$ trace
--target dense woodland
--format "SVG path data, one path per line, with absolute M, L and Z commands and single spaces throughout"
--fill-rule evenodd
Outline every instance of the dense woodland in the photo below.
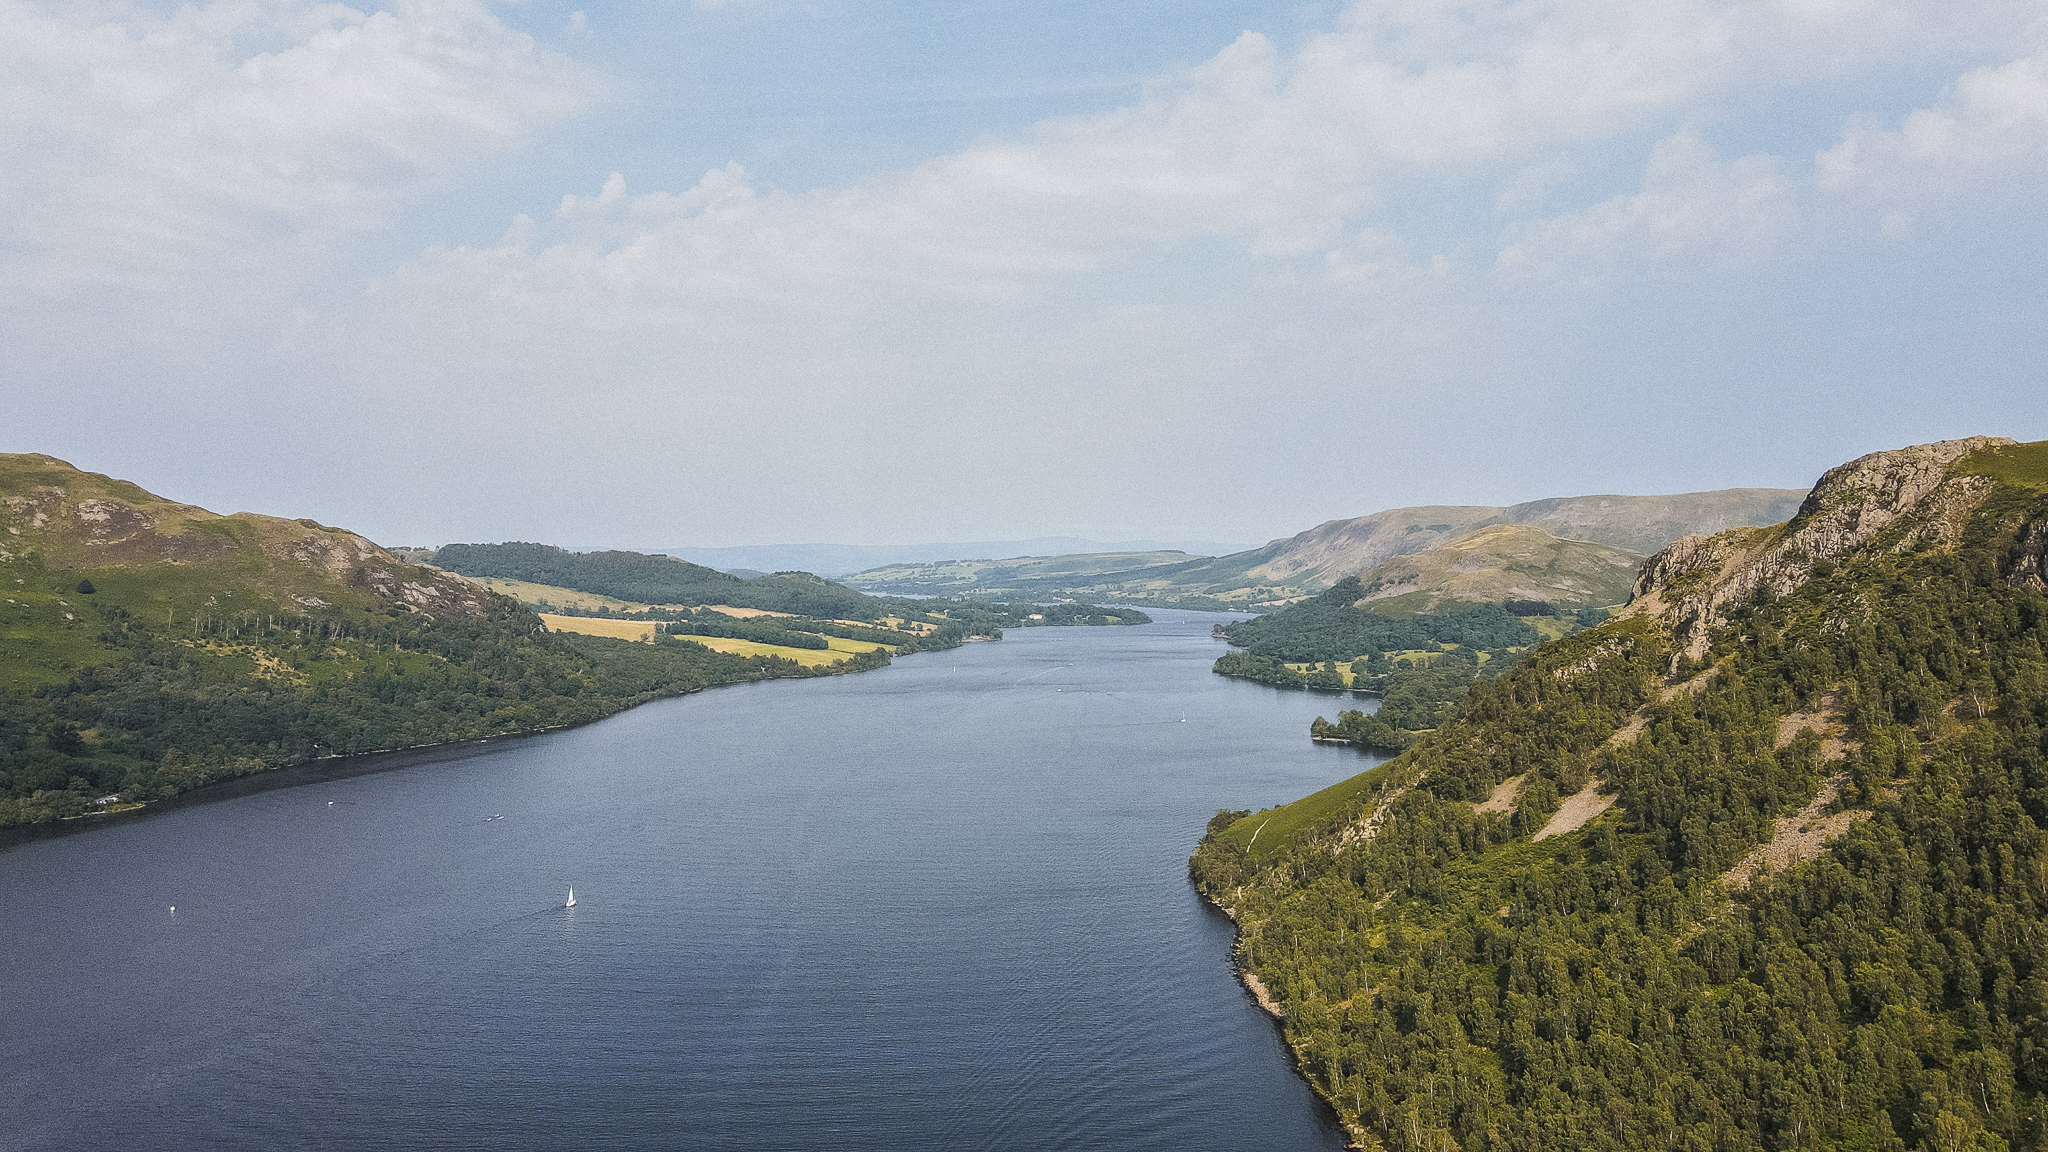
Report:
M 1387 653 L 1437 648 L 1447 643 L 1477 650 L 1519 648 L 1537 644 L 1541 635 L 1521 618 L 1497 604 L 1476 605 L 1466 610 L 1398 618 L 1352 606 L 1365 594 L 1357 577 L 1347 577 L 1317 596 L 1272 613 L 1228 625 L 1223 632 L 1232 644 L 1255 656 L 1291 662 L 1348 661 Z
M 1215 673 L 1283 687 L 1354 690 L 1383 697 L 1381 715 L 1346 710 L 1335 725 L 1319 719 L 1311 734 L 1318 739 L 1348 741 L 1381 750 L 1405 749 L 1418 733 L 1455 714 L 1456 704 L 1475 675 L 1496 676 L 1543 636 L 1523 617 L 1556 615 L 1549 603 L 1518 601 L 1503 605 L 1479 605 L 1453 612 L 1394 618 L 1353 606 L 1362 592 L 1356 577 L 1344 579 L 1323 594 L 1270 614 L 1220 627 L 1217 633 L 1244 650 L 1224 653 L 1212 666 Z M 1596 625 L 1606 613 L 1590 610 L 1575 617 L 1584 626 Z M 1389 712 L 1386 698 L 1396 693 L 1400 701 Z
M 2048 1147 L 2048 658 L 2048 596 L 2014 585 L 2019 523 L 2048 521 L 2048 496 L 2007 486 L 1972 520 L 1961 547 L 1824 564 L 1790 597 L 1755 596 L 1714 633 L 1708 661 L 1671 670 L 1669 639 L 1653 621 L 1631 616 L 1539 648 L 1503 677 L 1474 682 L 1459 718 L 1370 774 L 1271 813 L 1220 813 L 1191 863 L 1198 887 L 1239 919 L 1244 963 L 1271 987 L 1304 1073 L 1361 1139 L 1397 1149 L 1840 1149 L 1947 1152 Z M 1743 886 L 1722 876 L 1837 775 L 1840 809 L 1868 812 L 1818 858 Z M 1619 807 L 1575 835 L 1531 841 L 1555 808 L 1597 773 L 1619 792 Z M 1781 721 L 1795 711 L 1839 716 L 1847 731 L 1839 760 L 1811 730 L 1780 746 Z M 1471 803 L 1511 776 L 1526 780 L 1513 814 L 1477 812 Z M 1609 736 L 1634 715 L 1645 722 L 1639 737 L 1610 746 Z M 1373 837 L 1343 836 L 1366 812 L 1378 814 Z
M 1334 724 L 1319 716 L 1311 724 L 1311 738 L 1320 741 L 1345 741 L 1376 751 L 1399 751 L 1412 745 L 1420 736 L 1455 719 L 1479 668 L 1467 650 L 1460 650 L 1416 664 L 1403 660 L 1403 667 L 1379 677 L 1361 678 L 1380 693 L 1380 707 L 1371 713 L 1349 709 L 1340 711 Z

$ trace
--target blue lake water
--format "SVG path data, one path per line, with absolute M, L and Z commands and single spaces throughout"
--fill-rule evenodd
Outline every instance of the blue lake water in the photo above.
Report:
M 654 704 L 578 730 L 301 770 L 302 785 L 249 793 L 0 851 L 0 1147 L 12 1149 L 1341 1149 L 1342 1137 L 1291 1070 L 1273 1025 L 1246 998 L 1230 971 L 1231 926 L 1192 892 L 1184 863 L 1214 809 L 1280 804 L 1364 769 L 1373 760 L 1306 740 L 1309 719 L 1359 702 L 1214 677 L 1213 615 L 1162 612 L 1144 628 L 1014 630 L 1004 641 L 909 657 L 866 675 L 726 688 Z

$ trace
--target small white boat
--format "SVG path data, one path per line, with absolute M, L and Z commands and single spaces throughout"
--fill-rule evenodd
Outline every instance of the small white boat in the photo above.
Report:
M 573 908 L 576 904 L 576 902 L 573 890 L 573 886 L 569 887 L 568 897 L 564 908 Z

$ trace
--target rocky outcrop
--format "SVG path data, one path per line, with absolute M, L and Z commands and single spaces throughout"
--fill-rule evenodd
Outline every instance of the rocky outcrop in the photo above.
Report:
M 1969 517 L 1998 485 L 1989 477 L 1952 475 L 1953 465 L 1976 450 L 2016 443 L 2008 438 L 1973 437 L 1869 454 L 1826 472 L 1790 522 L 1773 528 L 1739 529 L 1713 536 L 1683 538 L 1645 562 L 1636 580 L 1628 612 L 1653 614 L 1671 626 L 1676 640 L 1673 661 L 1705 656 L 1712 628 L 1727 610 L 1763 588 L 1782 596 L 1805 584 L 1819 567 L 1861 551 L 1905 551 L 1924 546 L 1954 547 Z
M 2016 586 L 2039 592 L 2048 591 L 2048 521 L 2038 520 L 2025 526 L 2021 531 L 2005 574 L 2010 582 Z

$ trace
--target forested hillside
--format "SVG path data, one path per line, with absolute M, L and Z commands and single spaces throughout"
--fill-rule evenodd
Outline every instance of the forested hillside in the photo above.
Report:
M 572 552 L 550 545 L 518 542 L 498 544 L 455 544 L 442 547 L 434 556 L 433 564 L 466 576 L 504 578 L 572 588 L 638 602 L 669 605 L 723 605 L 817 617 L 848 617 L 872 621 L 892 607 L 860 592 L 807 573 L 777 573 L 748 580 L 670 557 L 625 551 Z
M 1475 683 L 1458 717 L 1388 764 L 1293 804 L 1261 813 L 1221 812 L 1190 863 L 1199 889 L 1238 920 L 1243 968 L 1277 1010 L 1303 1072 L 1363 1144 L 1403 1149 L 2004 1149 L 2048 1144 L 2048 682 L 2048 447 L 1980 439 L 1871 455 L 1829 472 L 1789 524 L 1678 542 L 1647 564 L 1631 609 L 1602 626 L 1538 648 L 1502 678 Z
M 1382 658 L 1389 653 L 1414 650 L 1438 650 L 1440 645 L 1456 645 L 1478 650 L 1520 648 L 1537 643 L 1541 635 L 1526 621 L 1494 603 L 1438 613 L 1394 618 L 1357 605 L 1365 593 L 1357 577 L 1346 577 L 1324 593 L 1280 611 L 1222 626 L 1220 634 L 1252 655 L 1282 661 L 1350 661 L 1360 658 Z

